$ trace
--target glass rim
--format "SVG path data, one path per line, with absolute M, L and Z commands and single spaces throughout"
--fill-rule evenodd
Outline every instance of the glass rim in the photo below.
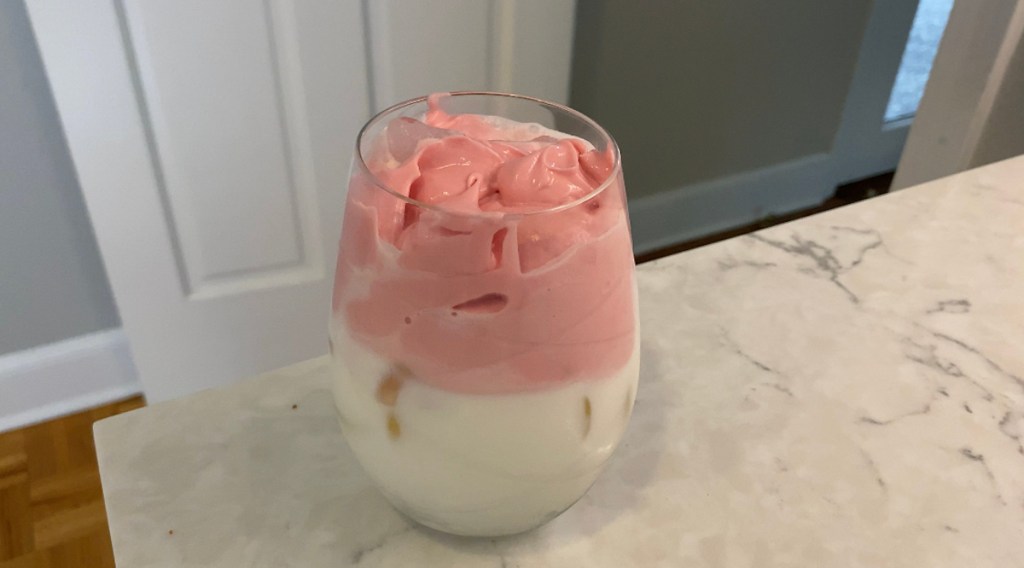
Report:
M 362 152 L 362 143 L 370 128 L 383 120 L 385 116 L 416 104 L 426 102 L 429 95 L 420 96 L 394 104 L 376 113 L 365 123 L 356 136 L 355 159 L 359 167 L 376 187 L 405 202 L 420 208 L 448 215 L 463 217 L 516 218 L 555 213 L 573 208 L 592 199 L 605 191 L 618 177 L 621 171 L 621 157 L 619 148 L 614 138 L 598 123 L 586 115 L 566 105 L 527 95 L 495 91 L 454 91 L 442 93 L 452 97 L 469 96 L 485 96 L 529 101 L 558 111 L 571 116 L 590 126 L 608 141 L 613 155 L 612 167 L 606 179 L 585 195 L 566 203 L 534 210 L 519 212 L 486 212 L 463 212 L 450 210 L 442 206 L 421 201 L 407 196 L 391 188 L 377 177 L 367 165 Z

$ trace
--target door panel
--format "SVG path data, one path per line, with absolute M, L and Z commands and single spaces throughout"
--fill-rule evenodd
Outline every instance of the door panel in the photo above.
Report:
M 29 1 L 31 17 L 106 266 L 147 397 L 154 402 L 228 382 L 324 353 L 334 247 L 339 229 L 354 134 L 370 114 L 361 6 L 357 3 L 217 2 L 132 2 L 84 3 L 69 1 Z
M 143 122 L 150 137 L 150 145 L 161 199 L 167 206 L 167 223 L 186 297 L 197 299 L 319 280 L 324 274 L 316 212 L 318 208 L 315 177 L 307 143 L 295 142 L 296 136 L 305 136 L 307 111 L 302 95 L 302 75 L 286 51 L 298 49 L 295 19 L 279 15 L 283 10 L 246 1 L 219 2 L 191 1 L 172 3 L 133 3 L 123 6 L 124 25 L 143 102 Z

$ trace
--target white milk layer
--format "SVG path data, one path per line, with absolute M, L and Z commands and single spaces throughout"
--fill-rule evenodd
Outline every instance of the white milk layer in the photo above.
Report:
M 474 395 L 449 392 L 426 385 L 352 340 L 337 322 L 332 327 L 335 396 L 344 435 L 365 470 L 398 508 L 423 524 L 451 533 L 478 536 L 512 534 L 533 528 L 568 508 L 587 491 L 619 442 L 628 422 L 636 392 L 639 367 L 638 347 L 626 365 L 615 374 L 533 392 L 493 395 Z

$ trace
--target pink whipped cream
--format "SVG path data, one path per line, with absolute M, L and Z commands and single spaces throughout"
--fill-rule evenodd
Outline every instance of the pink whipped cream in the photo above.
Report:
M 492 394 L 540 390 L 573 381 L 606 378 L 626 364 L 635 348 L 635 311 L 632 254 L 621 184 L 611 148 L 602 153 L 583 140 L 538 127 L 482 115 L 450 115 L 441 110 L 442 98 L 434 95 L 422 120 L 401 117 L 392 121 L 364 155 L 368 172 L 357 169 L 350 184 L 332 307 L 354 341 L 409 369 L 413 377 L 435 387 L 452 392 Z M 611 177 L 610 185 L 590 196 Z M 400 199 L 381 186 L 411 200 Z

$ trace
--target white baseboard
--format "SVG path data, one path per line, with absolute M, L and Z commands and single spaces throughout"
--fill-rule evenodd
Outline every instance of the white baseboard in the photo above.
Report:
M 140 394 L 142 390 L 130 353 L 126 338 L 120 328 L 93 333 L 46 345 L 0 356 L 0 432 L 18 428 Z
M 764 168 L 687 186 L 634 200 L 629 203 L 631 227 L 635 253 L 642 254 L 716 232 L 752 223 L 772 214 L 782 214 L 817 205 L 832 195 L 835 185 L 831 156 L 827 154 L 816 154 Z

